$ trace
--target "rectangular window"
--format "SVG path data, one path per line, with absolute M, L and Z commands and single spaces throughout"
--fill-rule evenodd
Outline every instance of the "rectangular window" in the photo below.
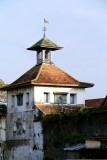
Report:
M 70 94 L 70 104 L 76 104 L 76 94 Z
M 44 101 L 45 103 L 49 103 L 49 93 L 44 93 Z
M 54 94 L 54 102 L 57 104 L 66 104 L 67 102 L 67 94 Z
M 19 106 L 23 105 L 23 94 L 19 94 L 21 95 L 17 95 L 17 105 Z
M 26 103 L 28 106 L 29 102 L 29 93 L 26 93 Z
M 12 101 L 12 107 L 16 106 L 15 105 L 15 95 L 12 95 L 11 99 Z

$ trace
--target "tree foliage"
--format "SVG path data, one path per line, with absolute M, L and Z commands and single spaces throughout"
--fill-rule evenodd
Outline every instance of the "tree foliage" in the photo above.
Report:
M 0 101 L 2 102 L 6 102 L 7 100 L 7 92 L 5 91 L 0 90 Z M 0 81 L 0 87 L 7 85 L 6 84 L 1 78 Z

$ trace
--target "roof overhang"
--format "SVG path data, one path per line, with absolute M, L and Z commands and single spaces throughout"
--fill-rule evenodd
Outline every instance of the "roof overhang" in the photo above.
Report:
M 75 88 L 89 88 L 94 86 L 95 85 L 91 83 L 87 83 L 82 85 L 83 84 L 78 85 L 68 84 L 60 84 L 46 83 L 41 83 L 27 82 L 29 83 L 24 83 L 13 85 L 12 84 L 1 87 L 0 90 L 3 90 L 4 91 L 16 88 L 30 86 L 45 86 L 43 87 L 48 86 L 52 87 L 50 86 L 55 87 L 65 87 L 72 88 L 70 87 Z

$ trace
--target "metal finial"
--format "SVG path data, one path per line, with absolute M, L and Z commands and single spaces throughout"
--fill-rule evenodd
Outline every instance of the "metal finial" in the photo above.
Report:
M 44 33 L 44 38 L 46 37 L 46 33 L 45 35 L 46 29 L 46 25 L 45 27 L 46 22 L 48 24 L 50 23 L 48 21 L 44 19 L 44 25 L 43 29 Z

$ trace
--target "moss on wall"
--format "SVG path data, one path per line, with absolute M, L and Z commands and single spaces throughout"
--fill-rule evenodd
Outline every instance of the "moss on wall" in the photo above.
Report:
M 85 116 L 86 116 L 87 112 L 84 108 L 83 110 L 76 111 L 71 113 L 67 113 L 61 112 L 63 113 L 50 114 L 43 117 L 42 121 L 44 136 L 44 145 L 45 155 L 46 159 L 56 159 L 61 155 L 62 149 L 62 148 L 80 143 L 84 143 L 84 136 L 81 132 L 81 125 L 84 120 Z
M 7 106 L 4 104 L 0 104 L 0 115 L 6 115 L 7 111 Z
M 44 136 L 44 144 L 45 158 L 46 160 L 51 159 L 56 159 L 60 158 L 61 160 L 62 151 L 63 153 L 63 148 L 66 147 L 82 143 L 84 143 L 84 139 L 88 137 L 92 137 L 96 135 L 101 136 L 102 133 L 103 137 L 106 135 L 107 136 L 106 128 L 107 124 L 106 115 L 107 117 L 107 112 L 102 108 L 91 108 L 87 109 L 85 108 L 81 108 L 80 110 L 69 113 L 63 113 L 50 114 L 43 117 L 42 121 Z M 99 130 L 100 128 L 100 132 Z

